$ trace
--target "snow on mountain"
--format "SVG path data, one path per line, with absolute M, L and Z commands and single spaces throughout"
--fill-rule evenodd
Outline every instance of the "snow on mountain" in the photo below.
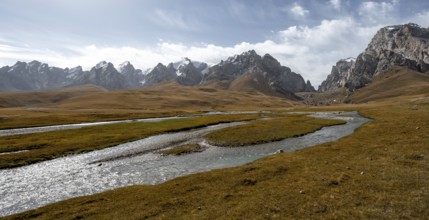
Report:
M 108 66 L 108 62 L 104 61 L 99 62 L 98 64 L 96 64 L 95 68 L 98 69 L 103 68 L 107 68 Z

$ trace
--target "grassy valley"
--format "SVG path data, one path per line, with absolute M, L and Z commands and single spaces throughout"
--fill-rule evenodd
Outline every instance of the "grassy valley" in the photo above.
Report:
M 232 218 L 273 219 L 319 218 L 324 219 L 342 219 L 346 218 L 367 219 L 425 219 L 428 215 L 429 182 L 428 175 L 429 135 L 428 125 L 429 109 L 427 104 L 408 103 L 395 105 L 387 104 L 353 106 L 358 112 L 374 120 L 364 125 L 353 134 L 338 141 L 324 144 L 290 153 L 277 154 L 254 162 L 241 167 L 217 170 L 178 178 L 159 185 L 147 186 L 133 186 L 114 190 L 99 194 L 72 199 L 27 212 L 8 217 L 4 219 L 52 219 L 56 218 L 67 219 L 142 219 L 146 218 L 163 219 L 179 218 L 186 219 L 228 219 Z M 347 110 L 351 107 L 338 106 L 330 110 Z
M 427 76 L 401 69 L 396 69 L 388 73 L 381 74 L 370 84 L 358 90 L 352 96 L 345 94 L 352 104 L 336 104 L 331 102 L 329 106 L 306 106 L 289 100 L 257 94 L 237 92 L 235 97 L 217 87 L 189 87 L 183 88 L 193 96 L 180 95 L 181 88 L 174 84 L 166 84 L 159 87 L 138 90 L 90 93 L 69 98 L 56 104 L 45 103 L 41 106 L 52 109 L 43 113 L 18 107 L 13 107 L 30 115 L 43 114 L 47 117 L 54 111 L 76 108 L 90 120 L 97 120 L 78 106 L 83 103 L 95 112 L 109 114 L 127 111 L 140 114 L 169 115 L 220 110 L 271 110 L 275 113 L 267 116 L 278 118 L 256 121 L 234 129 L 227 128 L 208 135 L 209 140 L 221 145 L 234 146 L 259 143 L 307 133 L 338 122 L 308 118 L 304 115 L 284 116 L 281 111 L 346 111 L 355 110 L 372 121 L 357 129 L 353 134 L 339 140 L 288 153 L 275 154 L 240 167 L 222 169 L 180 177 L 157 185 L 139 185 L 121 188 L 93 195 L 75 198 L 55 203 L 33 210 L 5 217 L 3 219 L 201 219 L 426 219 L 429 214 L 429 119 L 429 94 Z M 1 154 L 2 162 L 7 158 L 20 166 L 28 162 L 18 162 L 30 154 L 46 150 L 50 151 L 33 157 L 48 159 L 52 152 L 64 149 L 59 155 L 97 149 L 159 133 L 188 129 L 214 123 L 256 119 L 265 114 L 210 116 L 191 119 L 178 119 L 155 123 L 135 123 L 100 126 L 74 130 L 0 138 L 3 151 L 29 149 L 13 158 Z M 166 155 L 178 156 L 203 150 L 200 145 L 186 144 L 160 152 Z M 44 142 L 46 135 L 54 142 L 63 146 L 81 146 L 90 140 L 106 140 L 90 147 L 74 148 L 54 146 Z M 30 116 L 24 120 L 16 114 L 14 123 L 8 125 L 19 127 L 20 121 L 31 120 Z M 212 104 L 205 107 L 206 100 L 213 100 Z M 126 118 L 131 116 L 119 114 L 118 118 Z M 108 105 L 116 106 L 108 113 Z M 31 144 L 44 145 L 32 148 Z M 110 94 L 104 98 L 100 94 Z
M 170 83 L 143 89 L 108 91 L 100 91 L 91 87 L 78 88 L 62 91 L 49 91 L 30 93 L 0 93 L 1 106 L 0 111 L 0 129 L 61 124 L 113 120 L 171 116 L 192 114 L 213 111 L 262 110 L 271 110 L 288 108 L 300 104 L 283 98 L 269 96 L 255 92 L 237 92 L 225 90 L 214 86 L 204 86 L 186 87 Z

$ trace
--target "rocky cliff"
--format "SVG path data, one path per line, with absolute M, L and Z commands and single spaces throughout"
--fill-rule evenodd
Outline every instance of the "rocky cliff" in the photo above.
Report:
M 390 26 L 380 29 L 373 38 L 367 48 L 358 56 L 354 62 L 347 63 L 340 61 L 333 68 L 331 73 L 319 88 L 319 91 L 325 91 L 334 89 L 344 87 L 351 91 L 364 86 L 372 81 L 373 77 L 377 75 L 381 72 L 395 66 L 401 66 L 424 73 L 429 70 L 429 28 L 423 28 L 415 24 L 410 24 Z

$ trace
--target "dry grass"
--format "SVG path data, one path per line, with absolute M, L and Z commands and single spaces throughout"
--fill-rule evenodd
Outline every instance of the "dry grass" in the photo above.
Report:
M 429 75 L 417 72 L 401 67 L 395 67 L 386 72 L 382 73 L 376 77 L 372 83 L 358 90 L 350 98 L 354 103 L 376 102 L 394 100 L 399 99 L 397 98 L 403 99 L 408 96 L 412 96 L 429 93 Z
M 157 122 L 119 123 L 115 124 L 87 127 L 78 129 L 54 131 L 41 133 L 0 137 L 0 153 L 27 150 L 23 152 L 10 154 L 4 154 L 0 155 L 0 168 L 5 168 L 16 167 L 51 159 L 70 154 L 85 152 L 100 149 L 117 145 L 122 143 L 140 139 L 153 135 L 169 132 L 173 132 L 206 126 L 214 124 L 237 121 L 250 120 L 258 118 L 258 115 L 215 115 L 202 117 L 175 119 Z
M 282 109 L 298 105 L 298 103 L 282 98 L 269 96 L 255 92 L 247 92 L 229 91 L 210 86 L 185 87 L 172 83 L 144 89 L 112 91 L 100 91 L 96 89 L 77 88 L 61 91 L 50 91 L 30 93 L 0 93 L 0 129 L 72 123 L 112 120 L 157 117 L 198 113 L 212 111 L 249 110 L 271 110 Z
M 369 90 L 365 95 L 363 90 L 358 91 L 354 97 L 356 101 L 369 102 L 376 101 L 376 104 L 299 108 L 293 111 L 357 110 L 374 121 L 364 125 L 353 134 L 331 143 L 327 143 L 295 152 L 272 155 L 240 167 L 216 170 L 182 177 L 157 185 L 141 185 L 122 188 L 98 194 L 76 198 L 56 203 L 37 209 L 7 217 L 3 219 L 167 219 L 429 219 L 429 93 L 424 82 L 417 87 L 410 85 L 402 85 L 413 90 L 406 89 L 402 92 L 392 87 L 384 87 L 394 92 L 396 97 L 390 96 L 388 92 Z M 246 103 L 250 98 L 233 106 L 212 105 L 208 109 L 263 109 L 268 108 L 275 109 L 281 106 L 275 104 L 276 98 L 263 100 L 267 107 L 255 107 L 258 103 Z M 217 88 L 204 88 L 204 93 L 216 93 Z M 180 111 L 194 111 L 199 109 L 197 105 Z M 162 112 L 159 107 L 153 107 L 154 112 Z M 156 97 L 154 93 L 144 97 Z M 371 96 L 371 100 L 362 99 Z
M 325 126 L 344 124 L 344 121 L 323 119 L 310 117 L 303 115 L 289 115 L 285 117 L 259 121 L 233 127 L 225 128 L 206 135 L 207 140 L 212 144 L 218 146 L 224 146 L 233 147 L 251 145 L 281 140 L 287 138 L 301 136 L 318 130 Z
M 429 105 L 425 103 L 410 103 L 412 104 L 354 106 L 348 107 L 358 109 L 360 113 L 375 120 L 364 125 L 353 134 L 338 141 L 290 153 L 279 154 L 264 158 L 241 167 L 217 170 L 178 178 L 159 185 L 149 186 L 133 186 L 114 190 L 94 195 L 67 200 L 34 210 L 5 218 L 6 219 L 144 219 L 148 218 L 155 219 L 426 219 L 429 215 Z

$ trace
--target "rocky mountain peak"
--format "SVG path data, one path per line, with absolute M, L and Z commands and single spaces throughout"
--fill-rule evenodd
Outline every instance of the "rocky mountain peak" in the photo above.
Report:
M 109 63 L 105 61 L 100 61 L 102 62 L 97 63 L 95 67 L 94 68 L 96 69 L 107 68 L 111 66 L 113 66 L 113 64 L 109 62 Z
M 383 27 L 375 34 L 368 46 L 354 61 L 340 60 L 332 69 L 331 73 L 318 89 L 322 91 L 332 90 L 337 88 L 344 87 L 351 91 L 364 86 L 372 81 L 373 77 L 386 70 L 395 66 L 402 66 L 420 72 L 427 72 L 429 69 L 429 29 L 421 27 L 415 24 L 410 23 L 408 24 Z
M 274 58 L 271 55 L 267 54 L 262 57 L 257 54 L 254 50 L 230 57 L 225 61 L 213 66 L 209 68 L 209 72 L 203 77 L 203 83 L 225 81 L 230 83 L 229 86 L 241 89 L 249 89 L 249 86 L 256 90 L 266 93 L 281 94 L 291 98 L 296 98 L 293 93 L 298 92 L 302 92 L 310 90 L 314 91 L 313 86 L 307 88 L 307 85 L 302 76 L 291 71 L 290 68 L 283 66 Z
M 158 63 L 156 66 L 147 73 L 144 79 L 144 86 L 149 86 L 165 82 L 174 80 L 177 77 L 176 72 L 172 63 L 171 63 L 167 66 L 163 65 L 162 63 Z
M 229 57 L 224 63 L 224 65 L 231 65 L 229 64 L 238 65 L 244 68 L 246 67 L 258 65 L 261 63 L 262 58 L 253 50 L 249 50 L 249 51 L 243 53 L 239 55 L 236 55 L 232 57 Z
M 120 64 L 118 67 L 118 71 L 121 73 L 134 71 L 135 69 L 133 65 L 128 61 L 124 61 L 126 62 Z

